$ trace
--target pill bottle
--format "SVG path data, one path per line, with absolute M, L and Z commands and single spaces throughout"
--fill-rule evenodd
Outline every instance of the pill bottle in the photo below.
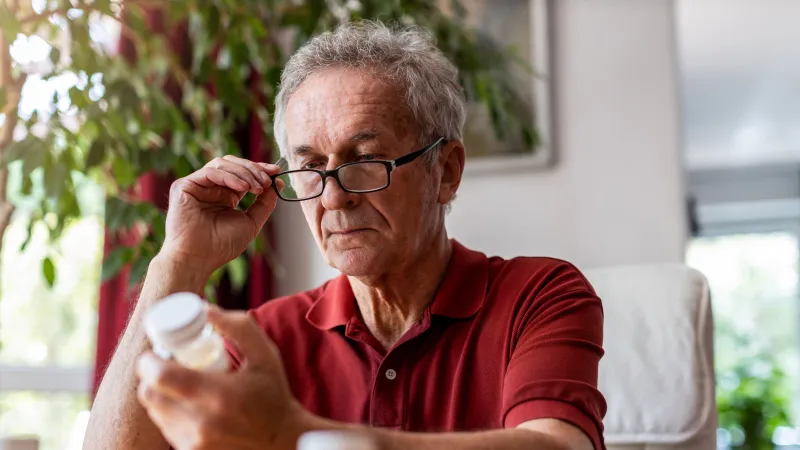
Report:
M 147 311 L 144 322 L 146 334 L 153 345 L 154 352 L 162 358 L 171 358 L 185 367 L 198 370 L 225 371 L 230 367 L 230 361 L 222 338 L 207 321 L 207 304 L 195 293 L 182 292 L 167 296 L 154 305 Z
M 308 431 L 301 435 L 297 444 L 297 450 L 377 450 L 375 443 L 366 434 L 347 431 L 326 430 Z

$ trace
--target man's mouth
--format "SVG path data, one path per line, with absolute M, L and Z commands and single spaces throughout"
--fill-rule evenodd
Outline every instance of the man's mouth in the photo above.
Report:
M 357 234 L 357 233 L 366 231 L 369 229 L 365 228 L 360 228 L 356 229 L 351 229 L 335 231 L 330 232 L 331 235 L 340 235 L 344 236 Z

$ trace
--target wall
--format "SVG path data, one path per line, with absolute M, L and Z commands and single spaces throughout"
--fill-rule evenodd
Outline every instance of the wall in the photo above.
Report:
M 558 0 L 553 3 L 553 41 L 554 65 L 557 81 L 554 94 L 556 132 L 559 161 L 553 169 L 532 173 L 473 175 L 465 179 L 447 223 L 451 235 L 471 247 L 500 256 L 545 255 L 567 259 L 583 267 L 644 262 L 682 261 L 687 231 L 680 152 L 679 110 L 672 0 Z M 282 205 L 274 220 L 281 240 L 279 250 L 286 272 L 279 282 L 279 292 L 286 293 L 308 288 L 335 274 L 321 260 L 297 205 Z

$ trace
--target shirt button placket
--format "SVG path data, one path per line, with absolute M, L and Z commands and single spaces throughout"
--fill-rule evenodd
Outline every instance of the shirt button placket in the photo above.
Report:
M 391 366 L 397 367 L 397 363 L 396 358 L 388 357 L 382 364 L 376 380 L 374 386 L 371 423 L 374 426 L 401 429 L 403 425 L 402 420 L 404 407 L 405 397 L 402 378 L 398 370 L 390 367 L 387 363 L 391 363 Z M 396 359 L 391 362 L 390 359 Z

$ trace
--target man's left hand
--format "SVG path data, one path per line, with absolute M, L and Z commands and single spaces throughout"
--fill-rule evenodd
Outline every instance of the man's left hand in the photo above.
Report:
M 225 312 L 212 306 L 209 311 L 209 320 L 219 332 L 229 339 L 243 355 L 244 360 L 239 370 L 232 373 L 219 373 L 198 371 L 185 368 L 171 361 L 162 360 L 149 351 L 138 359 L 137 372 L 139 377 L 138 398 L 166 439 L 176 450 L 293 448 L 303 416 L 307 414 L 292 395 L 277 347 L 267 337 L 250 316 L 242 312 Z

